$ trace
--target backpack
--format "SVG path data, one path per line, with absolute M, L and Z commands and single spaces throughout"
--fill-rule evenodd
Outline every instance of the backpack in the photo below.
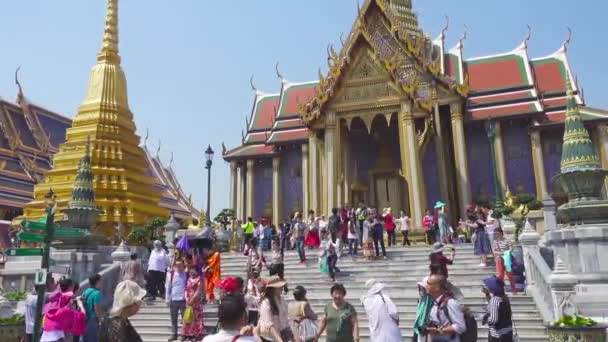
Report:
M 336 233 L 339 231 L 340 225 L 340 217 L 337 215 L 331 215 L 329 218 L 328 223 L 328 227 L 330 232 L 332 233 Z
M 463 305 L 463 312 L 466 329 L 460 336 L 460 342 L 476 342 L 478 339 L 478 329 L 477 322 L 474 316 L 472 311 L 467 307 Z M 452 322 L 447 305 L 447 301 L 453 297 L 445 297 L 448 299 L 442 301 L 440 307 L 450 323 Z

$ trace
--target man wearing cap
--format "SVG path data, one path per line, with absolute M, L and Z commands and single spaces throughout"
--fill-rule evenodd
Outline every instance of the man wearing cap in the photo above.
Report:
M 182 318 L 186 306 L 185 299 L 185 291 L 187 280 L 187 275 L 185 271 L 185 266 L 182 260 L 177 260 L 172 271 L 167 275 L 166 288 L 166 295 L 165 300 L 170 309 L 171 324 L 172 330 L 172 334 L 168 341 L 172 341 L 177 339 L 178 321 L 178 316 L 180 313 Z

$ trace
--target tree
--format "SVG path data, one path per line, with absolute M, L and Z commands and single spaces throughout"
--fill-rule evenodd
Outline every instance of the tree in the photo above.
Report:
M 220 223 L 225 230 L 227 226 L 232 220 L 234 220 L 235 213 L 233 209 L 225 208 L 215 217 L 214 221 Z
M 127 238 L 131 245 L 140 246 L 150 246 L 154 240 L 161 240 L 164 232 L 164 227 L 167 222 L 167 218 L 161 218 L 157 217 L 150 220 L 142 226 L 135 226 L 128 235 Z

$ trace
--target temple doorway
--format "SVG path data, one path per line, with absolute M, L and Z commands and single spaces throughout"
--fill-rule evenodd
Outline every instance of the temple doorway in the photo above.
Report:
M 347 136 L 347 140 L 350 147 L 350 154 L 355 172 L 350 174 L 354 177 L 351 181 L 351 197 L 354 201 L 361 200 L 367 205 L 375 207 L 381 210 L 390 207 L 395 213 L 404 208 L 409 213 L 408 189 L 407 184 L 401 173 L 401 163 L 399 138 L 396 114 L 388 115 L 381 113 L 376 115 L 371 122 L 367 124 L 359 118 L 353 118 Z M 359 202 L 352 202 L 356 205 Z

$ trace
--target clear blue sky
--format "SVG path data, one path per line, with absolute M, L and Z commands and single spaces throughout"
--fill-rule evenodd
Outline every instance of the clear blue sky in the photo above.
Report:
M 219 156 L 223 140 L 229 148 L 240 144 L 240 132 L 251 109 L 253 95 L 249 87 L 249 78 L 253 73 L 259 89 L 276 92 L 280 86 L 274 72 L 275 61 L 280 61 L 283 74 L 292 82 L 316 79 L 317 68 L 325 65 L 327 43 L 338 44 L 340 31 L 347 34 L 356 15 L 356 0 L 266 0 L 262 1 L 238 0 L 120 0 L 120 50 L 128 82 L 130 104 L 141 137 L 150 129 L 149 148 L 156 150 L 158 139 L 162 139 L 161 157 L 167 163 L 171 150 L 174 154 L 174 168 L 187 193 L 192 192 L 197 206 L 201 206 L 203 193 L 203 150 L 210 143 L 217 153 L 213 170 L 212 210 L 228 205 L 229 169 Z M 528 51 L 531 58 L 547 55 L 559 48 L 566 36 L 566 25 L 575 32 L 569 51 L 570 62 L 585 90 L 587 105 L 608 109 L 608 72 L 604 62 L 607 55 L 605 15 L 608 11 L 608 1 L 598 0 L 515 0 L 511 1 L 465 0 L 413 0 L 422 28 L 434 38 L 444 25 L 444 14 L 448 14 L 451 22 L 446 43 L 447 49 L 453 46 L 467 23 L 470 37 L 465 42 L 465 58 L 510 51 L 523 41 L 528 23 L 534 28 Z M 3 0 L 0 10 L 0 96 L 13 101 L 17 92 L 12 78 L 16 67 L 21 65 L 20 79 L 30 100 L 72 118 L 84 95 L 89 73 L 99 49 L 105 12 L 105 0 Z

